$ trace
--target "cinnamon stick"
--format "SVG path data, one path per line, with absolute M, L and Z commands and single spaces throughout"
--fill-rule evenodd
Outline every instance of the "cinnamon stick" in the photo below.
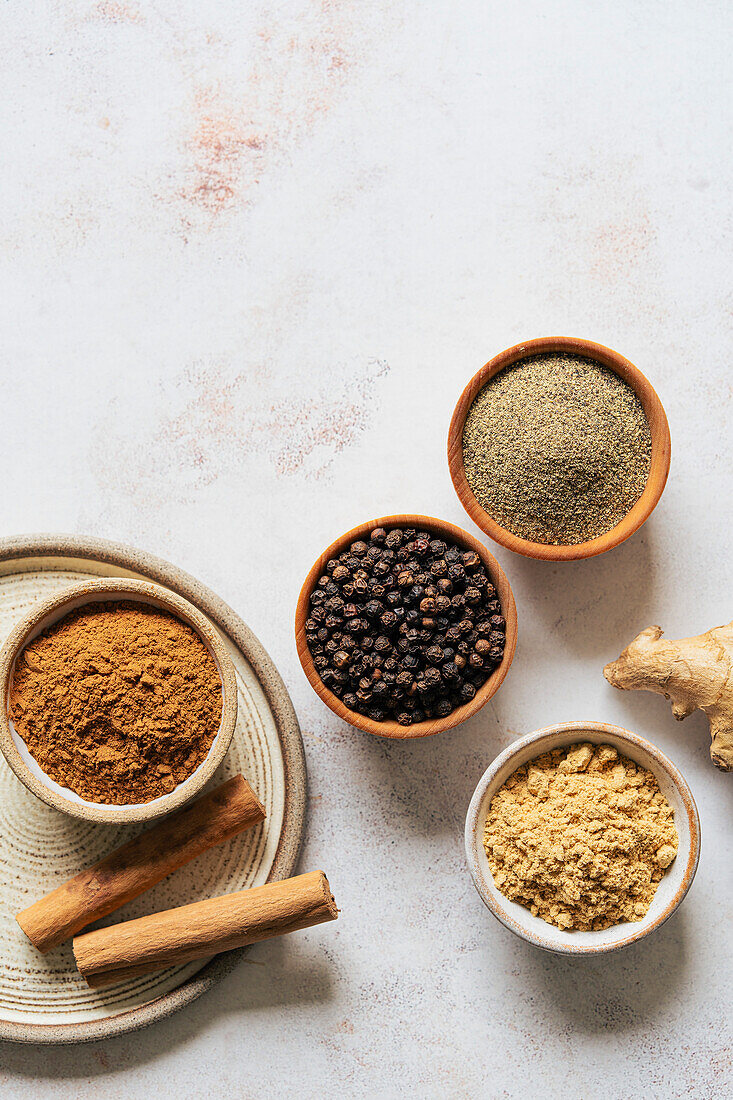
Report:
M 73 939 L 73 948 L 78 968 L 87 983 L 94 988 L 135 977 L 176 964 L 181 964 L 268 938 L 281 935 L 337 918 L 338 911 L 325 874 L 321 871 L 313 871 L 293 878 L 198 902 L 87 933 Z
M 210 848 L 261 822 L 265 816 L 264 809 L 242 774 L 238 774 L 219 787 L 114 851 L 17 915 L 16 919 L 29 940 L 44 954 L 87 925 L 107 915 L 148 889 L 174 871 Z

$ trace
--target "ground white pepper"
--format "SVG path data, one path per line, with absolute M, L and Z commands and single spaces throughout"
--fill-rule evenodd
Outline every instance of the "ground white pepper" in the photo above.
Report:
M 501 371 L 481 389 L 468 411 L 462 439 L 464 467 L 468 483 L 479 504 L 504 528 L 527 540 L 554 545 L 571 545 L 594 538 L 614 528 L 640 498 L 647 480 L 651 461 L 651 433 L 641 404 L 634 390 L 615 373 L 596 362 L 578 356 L 559 354 L 532 356 Z
M 546 753 L 517 769 L 491 800 L 484 835 L 484 846 L 495 885 L 504 896 L 529 908 L 533 914 L 564 930 L 598 930 L 626 921 L 640 921 L 647 912 L 662 876 L 677 854 L 678 840 L 673 811 L 652 773 L 619 754 L 612 746 L 581 743 Z

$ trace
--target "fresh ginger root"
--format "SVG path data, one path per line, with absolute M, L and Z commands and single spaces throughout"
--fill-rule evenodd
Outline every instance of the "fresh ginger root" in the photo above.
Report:
M 699 708 L 708 716 L 712 740 L 710 753 L 713 764 L 725 771 L 733 770 L 733 621 L 727 625 L 714 628 L 699 636 L 677 640 L 663 639 L 661 627 L 652 626 L 642 631 L 622 653 L 618 659 L 604 666 L 604 676 L 613 686 L 624 690 L 641 689 L 660 693 L 670 700 L 675 718 L 681 720 Z

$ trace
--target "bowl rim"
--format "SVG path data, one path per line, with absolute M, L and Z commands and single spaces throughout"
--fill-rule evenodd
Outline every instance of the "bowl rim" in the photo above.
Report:
M 514 552 L 539 560 L 562 561 L 583 559 L 607 552 L 628 539 L 648 518 L 660 499 L 668 477 L 671 458 L 671 442 L 668 421 L 660 399 L 648 379 L 628 360 L 617 352 L 601 344 L 584 339 L 568 337 L 541 337 L 519 343 L 497 354 L 472 377 L 461 394 L 454 410 L 449 428 L 447 448 L 449 471 L 454 487 L 463 507 L 477 526 L 499 544 Z M 500 525 L 479 503 L 471 489 L 465 473 L 462 443 L 464 425 L 469 410 L 477 394 L 486 383 L 503 369 L 531 356 L 552 352 L 571 354 L 595 360 L 617 374 L 633 388 L 640 400 L 651 431 L 652 451 L 649 475 L 643 492 L 637 502 L 615 527 L 601 535 L 581 543 L 556 545 L 541 543 L 521 538 Z
M 610 723 L 577 721 L 554 724 L 519 738 L 499 754 L 481 776 L 472 796 L 467 813 L 464 836 L 466 856 L 473 883 L 484 904 L 501 923 L 516 935 L 537 947 L 552 952 L 574 956 L 603 954 L 619 950 L 643 938 L 661 926 L 675 912 L 687 893 L 695 876 L 700 857 L 700 820 L 696 804 L 689 786 L 681 772 L 663 752 L 646 739 L 623 728 Z M 482 843 L 484 822 L 479 820 L 480 808 L 488 787 L 498 772 L 527 746 L 537 745 L 559 734 L 568 735 L 568 745 L 586 732 L 610 734 L 649 754 L 678 790 L 687 815 L 690 834 L 689 854 L 680 885 L 673 897 L 654 921 L 637 929 L 620 941 L 608 944 L 587 945 L 559 942 L 535 933 L 513 918 L 484 886 L 484 877 L 478 864 L 478 848 Z M 539 746 L 536 756 L 544 751 Z
M 234 665 L 222 639 L 211 622 L 198 609 L 176 593 L 152 582 L 123 578 L 84 581 L 67 587 L 47 599 L 38 602 L 14 627 L 0 650 L 0 750 L 16 776 L 34 795 L 53 808 L 76 818 L 101 823 L 124 825 L 155 820 L 181 807 L 200 792 L 222 762 L 232 740 L 237 718 L 237 686 Z M 8 716 L 8 694 L 15 661 L 33 633 L 45 619 L 72 603 L 79 606 L 108 599 L 134 601 L 160 606 L 192 627 L 214 658 L 220 676 L 222 689 L 222 713 L 219 727 L 206 757 L 196 770 L 168 794 L 144 803 L 127 806 L 72 801 L 46 785 L 28 768 L 15 743 Z
M 418 514 L 395 514 L 366 521 L 351 529 L 332 542 L 316 560 L 307 575 L 298 597 L 295 619 L 296 646 L 301 665 L 311 686 L 325 704 L 339 717 L 358 729 L 376 736 L 400 740 L 429 736 L 446 731 L 462 723 L 480 710 L 498 690 L 510 668 L 516 649 L 518 621 L 516 605 L 510 583 L 499 563 L 482 543 L 469 533 L 447 521 Z M 339 555 L 348 544 L 364 537 L 374 528 L 381 526 L 387 528 L 412 527 L 449 538 L 458 545 L 474 551 L 479 555 L 498 594 L 506 624 L 506 642 L 502 661 L 469 703 L 457 708 L 445 718 L 434 718 L 405 727 L 392 719 L 378 722 L 345 707 L 341 700 L 323 684 L 314 666 L 305 635 L 305 622 L 308 614 L 309 598 L 328 560 Z

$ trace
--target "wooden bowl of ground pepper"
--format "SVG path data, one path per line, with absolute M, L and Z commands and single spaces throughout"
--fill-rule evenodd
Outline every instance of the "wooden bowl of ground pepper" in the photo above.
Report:
M 554 561 L 582 559 L 603 553 L 621 544 L 646 521 L 661 497 L 670 467 L 670 433 L 664 409 L 654 389 L 640 371 L 620 354 L 599 344 L 575 338 L 551 337 L 527 341 L 499 353 L 473 377 L 461 395 L 451 421 L 448 440 L 449 470 L 460 501 L 477 526 L 504 547 L 529 557 Z
M 0 652 L 0 748 L 13 771 L 29 790 L 54 808 L 83 819 L 121 824 L 154 819 L 177 809 L 199 793 L 224 758 L 232 738 L 237 718 L 237 686 L 233 663 L 219 634 L 205 616 L 177 594 L 152 583 L 111 578 L 74 585 L 39 605 L 14 628 Z
M 400 514 L 364 522 L 332 543 L 313 565 L 302 588 L 297 606 L 295 628 L 298 654 L 308 680 L 323 702 L 338 716 L 359 729 L 383 737 L 399 739 L 427 736 L 445 731 L 469 719 L 495 694 L 508 672 L 516 647 L 517 613 L 510 583 L 496 560 L 478 540 L 452 524 L 428 516 Z

